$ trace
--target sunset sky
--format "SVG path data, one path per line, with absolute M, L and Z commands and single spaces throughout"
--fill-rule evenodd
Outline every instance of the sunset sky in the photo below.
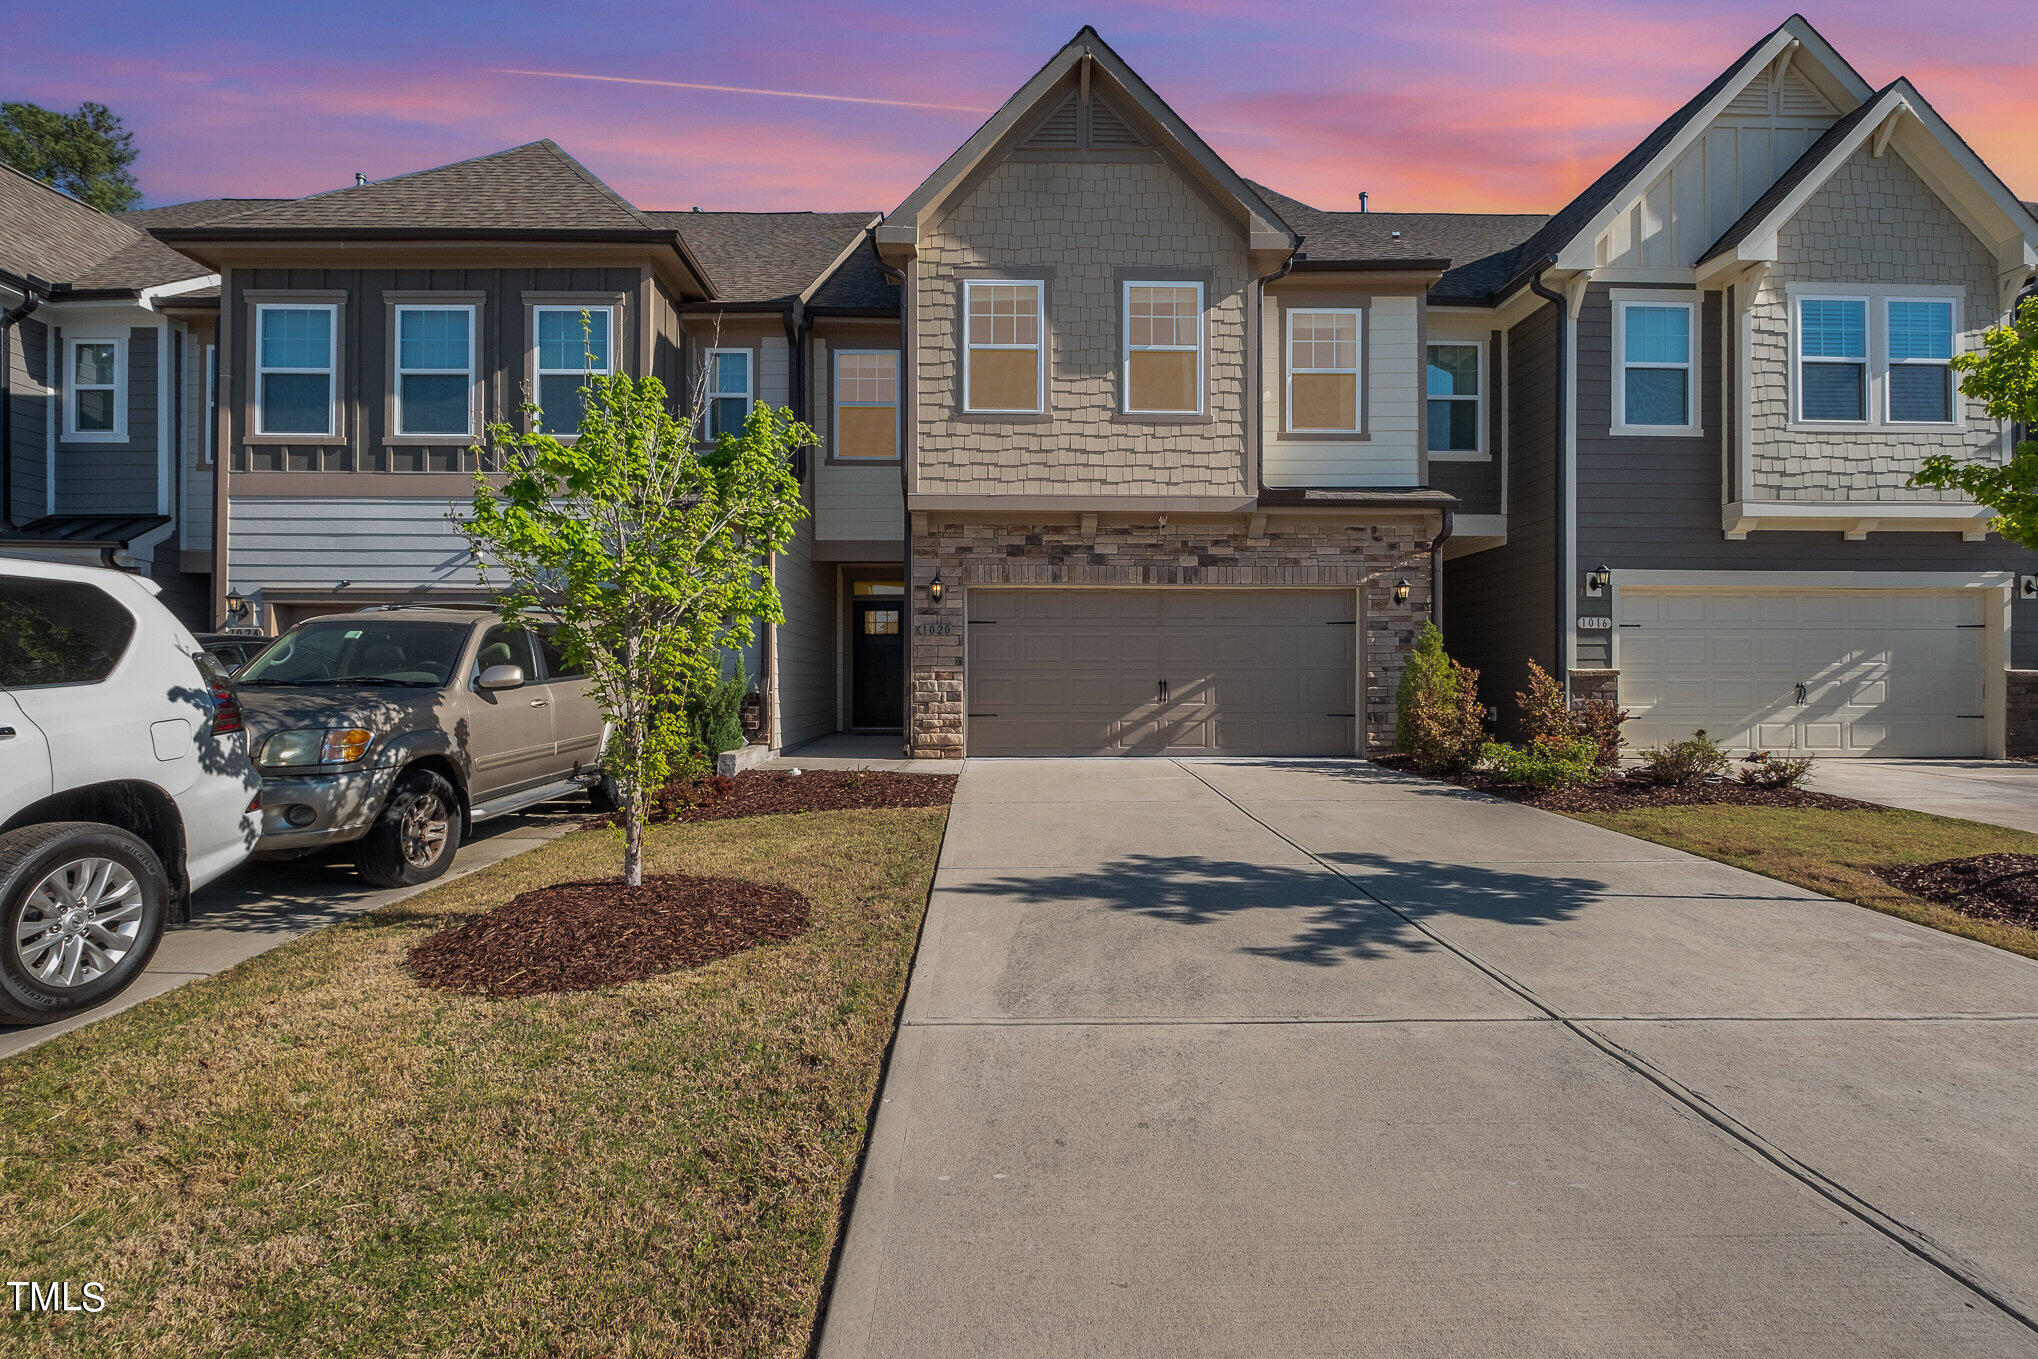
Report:
M 69 109 L 84 99 L 108 103 L 138 136 L 138 178 L 149 205 L 201 197 L 302 195 L 552 137 L 642 208 L 889 210 L 1077 29 L 1088 21 L 1241 173 L 1324 208 L 1352 208 L 1364 188 L 1376 210 L 1554 210 L 1790 11 L 1749 0 L 1432 0 L 1431 4 L 1186 0 L 1026 3 L 657 4 L 642 0 L 524 3 L 166 4 L 104 0 L 92 6 L 15 6 L 7 20 L 10 52 L 0 95 Z M 1811 6 L 1806 14 L 1874 86 L 1905 74 L 2023 198 L 2038 198 L 2038 45 L 2006 29 L 2004 0 L 1942 0 L 1929 7 L 1864 0 Z

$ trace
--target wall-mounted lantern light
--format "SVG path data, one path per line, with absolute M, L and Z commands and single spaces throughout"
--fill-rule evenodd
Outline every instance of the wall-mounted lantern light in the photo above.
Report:
M 225 598 L 229 616 L 236 619 L 243 618 L 247 615 L 249 604 L 247 598 L 236 588 L 230 588 Z
M 1587 575 L 1586 585 L 1588 597 L 1600 597 L 1609 586 L 1611 577 L 1610 567 L 1602 563 Z
M 1403 578 L 1397 580 L 1394 588 L 1393 599 L 1396 604 L 1404 604 L 1408 602 L 1411 591 L 1411 584 L 1407 579 Z
M 931 603 L 939 605 L 943 597 L 945 588 L 941 577 L 938 572 L 928 586 L 928 595 Z

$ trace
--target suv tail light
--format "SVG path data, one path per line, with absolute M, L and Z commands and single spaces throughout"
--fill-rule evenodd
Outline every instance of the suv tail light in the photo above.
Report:
M 226 680 L 217 676 L 208 678 L 214 706 L 212 729 L 214 736 L 245 731 L 243 716 L 235 692 Z

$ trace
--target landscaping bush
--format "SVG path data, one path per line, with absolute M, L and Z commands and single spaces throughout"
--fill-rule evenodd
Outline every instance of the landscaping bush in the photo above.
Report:
M 741 726 L 741 709 L 750 684 L 740 659 L 733 673 L 709 684 L 688 700 L 685 710 L 685 724 L 689 747 L 702 753 L 711 768 L 718 754 L 743 746 L 747 739 Z
M 1419 772 L 1432 775 L 1454 774 L 1474 764 L 1484 737 L 1483 716 L 1477 694 L 1477 672 L 1460 665 L 1445 653 L 1442 635 L 1433 623 L 1426 622 L 1403 672 L 1397 694 L 1397 742 Z
M 1619 728 L 1633 715 L 1606 699 L 1569 700 L 1562 685 L 1536 662 L 1529 661 L 1529 688 L 1517 693 L 1522 733 L 1529 742 L 1546 740 L 1564 742 L 1580 739 L 1590 740 L 1598 747 L 1597 766 L 1610 767 L 1618 764 L 1622 741 Z
M 1633 718 L 1632 712 L 1607 699 L 1597 698 L 1580 701 L 1573 706 L 1574 727 L 1578 736 L 1594 742 L 1598 749 L 1597 765 L 1605 770 L 1618 766 L 1623 740 L 1620 727 Z
M 1738 773 L 1739 782 L 1749 787 L 1766 790 L 1779 790 L 1799 787 L 1804 783 L 1812 769 L 1814 762 L 1811 756 L 1777 756 L 1767 751 L 1757 751 L 1745 759 Z
M 1653 747 L 1643 753 L 1643 769 L 1649 779 L 1661 787 L 1690 787 L 1724 778 L 1733 762 L 1728 750 L 1700 729 L 1690 738 Z
M 1519 746 L 1502 743 L 1488 743 L 1481 748 L 1480 757 L 1504 781 L 1525 785 L 1537 792 L 1586 785 L 1596 779 L 1600 746 L 1586 738 L 1543 736 Z

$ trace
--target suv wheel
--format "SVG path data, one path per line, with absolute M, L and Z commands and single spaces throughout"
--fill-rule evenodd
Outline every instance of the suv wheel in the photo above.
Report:
M 0 836 L 0 1021 L 21 1024 L 49 1022 L 108 1000 L 125 988 L 150 960 L 160 942 L 171 892 L 163 867 L 148 845 L 130 832 L 97 822 L 63 822 L 29 826 Z
M 604 773 L 597 782 L 589 786 L 587 793 L 589 803 L 597 813 L 608 814 L 621 810 L 622 804 L 621 790 L 618 782 L 612 774 Z
M 456 792 L 444 777 L 427 769 L 403 774 L 370 831 L 356 845 L 356 867 L 361 876 L 375 886 L 388 888 L 420 884 L 441 876 L 452 864 L 459 839 L 460 813 Z

